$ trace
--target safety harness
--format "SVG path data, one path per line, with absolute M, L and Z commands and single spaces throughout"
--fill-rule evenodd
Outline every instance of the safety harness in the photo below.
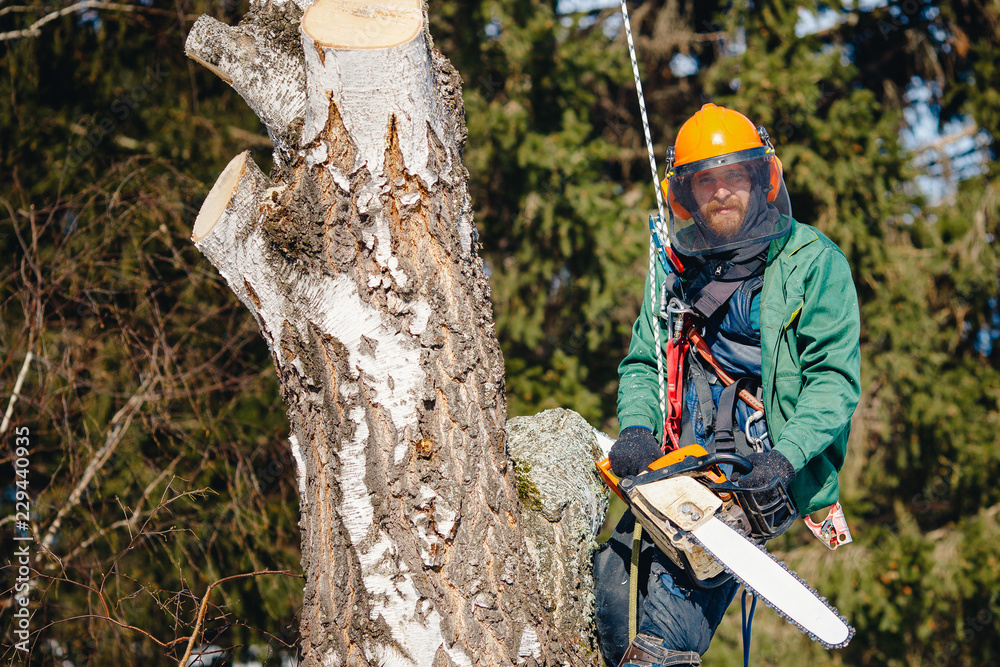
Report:
M 705 322 L 712 320 L 744 282 L 756 274 L 763 265 L 763 260 L 756 257 L 749 263 L 732 265 L 723 278 L 713 280 L 699 290 L 692 306 L 688 306 L 675 297 L 671 299 L 666 310 L 671 338 L 666 344 L 667 387 L 663 446 L 664 453 L 692 443 L 693 426 L 684 422 L 685 378 L 692 383 L 698 399 L 698 413 L 707 430 L 714 431 L 714 451 L 733 452 L 743 456 L 762 450 L 759 440 L 749 435 L 750 425 L 764 416 L 763 404 L 757 394 L 758 387 L 750 377 L 733 378 L 714 357 L 708 344 L 699 332 Z M 743 401 L 754 411 L 742 430 L 733 422 L 737 399 Z M 720 382 L 724 387 L 716 408 L 709 385 Z M 696 415 L 688 415 L 691 422 Z

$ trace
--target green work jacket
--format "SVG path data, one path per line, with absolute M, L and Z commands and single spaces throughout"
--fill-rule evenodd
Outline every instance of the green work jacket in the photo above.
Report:
M 760 300 L 763 402 L 772 443 L 791 463 L 797 473 L 789 490 L 801 516 L 835 503 L 839 496 L 838 471 L 843 467 L 852 416 L 860 397 L 860 323 L 857 296 L 847 259 L 838 247 L 815 228 L 793 220 L 789 234 L 770 243 Z M 661 346 L 666 344 L 669 334 L 665 319 L 654 316 L 649 297 L 649 276 L 643 306 L 635 325 L 628 355 L 619 366 L 618 418 L 620 427 L 645 426 L 661 438 L 664 419 L 660 410 L 653 324 L 659 328 Z M 668 275 L 657 262 L 654 280 L 657 295 Z

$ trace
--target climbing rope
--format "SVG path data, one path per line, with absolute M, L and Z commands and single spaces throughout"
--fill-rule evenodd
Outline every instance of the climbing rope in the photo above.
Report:
M 637 58 L 632 35 L 626 0 L 622 0 L 621 7 L 624 25 L 635 82 L 649 160 L 657 202 L 658 215 L 661 222 L 666 220 L 664 202 L 661 190 L 659 186 L 658 174 L 651 135 L 638 66 Z
M 660 225 L 665 219 L 665 210 L 663 198 L 658 180 L 658 175 L 651 135 L 631 29 L 626 0 L 621 0 L 621 9 L 638 98 L 639 106 L 657 203 Z M 654 341 L 656 352 L 659 400 L 661 415 L 666 415 L 666 398 L 664 374 L 664 361 L 659 328 L 657 320 L 660 310 L 659 295 L 657 294 L 655 276 L 656 249 L 654 237 L 656 233 L 655 227 L 652 223 L 649 245 L 649 260 L 650 304 L 653 309 L 654 327 Z
M 632 550 L 630 562 L 630 574 L 629 579 L 630 583 L 629 594 L 629 640 L 630 644 L 634 640 L 637 633 L 638 601 L 638 582 L 639 578 L 638 574 L 641 549 L 642 535 L 642 525 L 637 520 L 634 525 L 633 536 Z

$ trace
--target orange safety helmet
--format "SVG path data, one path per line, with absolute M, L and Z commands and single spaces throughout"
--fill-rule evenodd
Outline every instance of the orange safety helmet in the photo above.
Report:
M 769 140 L 769 136 L 763 126 L 755 126 L 747 117 L 737 111 L 707 103 L 682 125 L 672 151 L 672 160 L 668 157 L 668 172 L 661 184 L 674 215 L 686 220 L 692 215 L 669 190 L 669 182 L 673 169 L 712 158 L 723 158 L 741 151 L 766 149 L 771 158 L 770 181 L 771 189 L 768 195 L 768 201 L 775 201 L 782 176 L 782 167 Z M 721 166 L 728 162 L 719 162 L 711 166 Z M 706 164 L 696 171 L 710 167 Z
M 674 238 L 679 230 L 693 226 L 692 211 L 696 206 L 690 193 L 690 178 L 693 174 L 732 164 L 743 163 L 746 169 L 754 175 L 754 187 L 762 190 L 762 205 L 774 209 L 781 217 L 790 219 L 790 208 L 782 176 L 782 166 L 763 126 L 756 126 L 744 115 L 736 111 L 709 103 L 705 105 L 681 126 L 674 146 L 668 149 L 667 162 L 667 173 L 661 184 L 669 205 L 671 236 L 681 253 L 698 255 L 742 245 L 750 241 L 763 241 L 787 230 L 789 224 L 776 224 L 783 221 L 776 220 L 767 231 L 759 227 L 749 237 L 731 240 L 730 244 L 721 239 L 710 240 L 704 235 L 695 240 L 693 231 L 681 235 L 680 243 Z M 682 224 L 691 220 L 691 225 Z

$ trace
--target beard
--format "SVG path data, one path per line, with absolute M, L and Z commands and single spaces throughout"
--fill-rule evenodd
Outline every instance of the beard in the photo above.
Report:
M 719 237 L 726 238 L 733 236 L 741 229 L 745 218 L 747 207 L 735 194 L 724 202 L 711 201 L 703 206 L 701 212 L 709 230 Z

